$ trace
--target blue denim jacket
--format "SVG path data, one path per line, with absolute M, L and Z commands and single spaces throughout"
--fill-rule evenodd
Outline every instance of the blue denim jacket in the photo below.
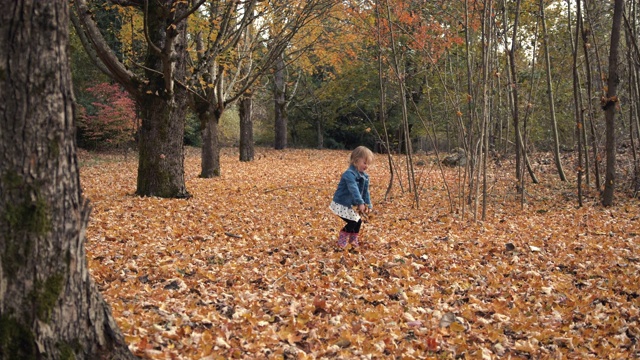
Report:
M 351 165 L 342 175 L 336 191 L 333 197 L 333 201 L 341 205 L 348 207 L 356 205 L 364 204 L 371 208 L 369 188 L 369 178 L 368 174 L 359 172 L 354 165 Z

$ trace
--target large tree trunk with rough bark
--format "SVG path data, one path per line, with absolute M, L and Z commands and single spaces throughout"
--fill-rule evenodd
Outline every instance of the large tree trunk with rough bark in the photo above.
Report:
M 68 0 L 3 0 L 0 29 L 0 188 L 0 359 L 133 359 L 105 301 L 88 273 L 84 241 L 90 207 L 81 194 L 74 137 L 73 98 L 68 55 Z
M 142 122 L 139 140 L 139 162 L 136 194 L 144 196 L 157 196 L 167 198 L 186 198 L 191 196 L 186 189 L 184 178 L 184 147 L 183 143 L 187 104 L 189 94 L 183 86 L 177 85 L 168 86 L 166 82 L 177 79 L 184 82 L 186 77 L 186 20 L 173 25 L 159 6 L 154 6 L 149 9 L 148 23 L 150 40 L 156 44 L 171 44 L 171 50 L 165 51 L 172 54 L 172 64 L 163 53 L 149 52 L 145 62 L 146 68 L 161 70 L 168 66 L 172 68 L 172 79 L 167 79 L 163 76 L 169 71 L 156 71 L 146 70 L 146 76 L 150 81 L 151 89 L 137 99 L 140 106 Z M 167 31 L 168 24 L 172 27 Z
M 253 122 L 252 117 L 252 92 L 248 92 L 240 99 L 239 106 L 240 128 L 239 161 L 252 161 L 254 157 Z
M 287 148 L 287 126 L 286 91 L 285 66 L 284 54 L 280 54 L 275 63 L 274 82 L 275 126 L 275 149 L 279 150 Z
M 205 178 L 211 178 L 220 176 L 221 172 L 220 167 L 220 148 L 218 130 L 219 119 L 222 115 L 217 113 L 208 111 L 197 111 L 201 125 L 202 137 L 202 145 L 201 172 L 200 177 Z
M 176 94 L 174 101 L 168 101 L 159 97 L 151 95 L 145 98 L 141 107 L 142 124 L 139 134 L 139 158 L 137 184 L 137 194 L 143 196 L 157 196 L 165 198 L 186 198 L 190 197 L 185 185 L 184 174 L 184 148 L 183 141 L 187 104 L 186 94 L 179 91 L 180 95 Z

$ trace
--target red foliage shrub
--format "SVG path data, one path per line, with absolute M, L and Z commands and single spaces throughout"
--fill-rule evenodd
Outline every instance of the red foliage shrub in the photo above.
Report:
M 137 128 L 137 116 L 135 110 L 135 101 L 118 84 L 100 83 L 92 87 L 85 89 L 94 99 L 90 106 L 84 107 L 78 104 L 78 127 L 84 141 L 93 143 L 93 147 L 100 148 L 116 147 L 122 144 L 132 140 Z

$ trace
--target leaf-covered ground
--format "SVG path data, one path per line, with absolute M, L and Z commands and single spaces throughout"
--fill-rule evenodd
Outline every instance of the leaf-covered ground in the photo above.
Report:
M 413 197 L 394 184 L 394 199 L 383 201 L 389 177 L 385 156 L 378 155 L 370 172 L 375 215 L 362 229 L 362 246 L 356 251 L 335 251 L 333 244 L 342 222 L 327 209 L 338 180 L 347 165 L 348 151 L 291 150 L 281 151 L 259 149 L 254 162 L 240 163 L 233 149 L 223 150 L 221 178 L 199 179 L 199 152 L 190 148 L 186 161 L 186 184 L 193 197 L 187 201 L 134 197 L 137 163 L 134 158 L 81 154 L 81 182 L 93 209 L 87 233 L 87 249 L 90 268 L 132 350 L 141 357 L 155 359 L 295 359 L 466 358 L 499 359 L 618 359 L 640 357 L 640 208 L 637 200 L 618 197 L 616 208 L 602 208 L 593 197 L 585 199 L 585 207 L 578 208 L 574 185 L 562 185 L 552 173 L 553 165 L 537 165 L 542 185 L 527 185 L 527 203 L 521 208 L 510 164 L 493 164 L 493 175 L 489 177 L 487 221 L 474 221 L 469 208 L 459 198 L 458 169 L 445 168 L 449 193 L 432 158 L 424 158 L 425 165 L 416 168 L 421 190 L 419 209 L 413 208 Z

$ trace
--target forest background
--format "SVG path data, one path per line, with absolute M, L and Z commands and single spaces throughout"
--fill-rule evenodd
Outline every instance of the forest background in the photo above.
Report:
M 80 152 L 82 187 L 95 206 L 87 231 L 89 263 L 92 275 L 111 307 L 131 351 L 145 357 L 339 357 L 400 355 L 410 357 L 556 357 L 566 353 L 581 357 L 637 357 L 638 319 L 638 97 L 637 5 L 635 1 L 463 1 L 336 2 L 332 1 L 95 1 L 75 0 L 72 4 L 71 62 L 76 98 L 76 143 L 91 151 L 117 150 L 118 156 Z M 372 175 L 382 183 L 372 190 L 380 206 L 366 230 L 362 249 L 333 252 L 330 244 L 337 225 L 318 213 L 332 193 L 328 186 L 338 175 L 350 148 L 363 143 L 379 153 Z M 64 312 L 52 311 L 60 299 L 48 295 L 66 281 L 58 272 L 30 294 L 41 321 Z M 52 343 L 46 347 L 65 354 L 85 352 L 84 347 Z M 104 326 L 117 335 L 106 310 Z M 332 148 L 337 150 L 294 150 L 290 147 Z M 309 196 L 309 203 L 290 201 Z M 5 339 L 25 339 L 9 333 Z M 43 338 L 60 332 L 41 332 Z
M 460 152 L 470 159 L 464 169 L 472 197 L 478 198 L 486 162 L 514 156 L 517 186 L 524 190 L 527 180 L 538 183 L 528 153 L 551 152 L 561 182 L 573 177 L 581 200 L 583 184 L 603 192 L 603 203 L 612 204 L 614 186 L 634 197 L 639 191 L 638 140 L 638 56 L 635 2 L 628 2 L 621 20 L 620 55 L 614 60 L 616 74 L 610 75 L 613 2 L 527 1 L 451 2 L 344 2 L 336 4 L 310 0 L 286 10 L 275 5 L 254 9 L 256 16 L 247 20 L 242 6 L 222 11 L 224 2 L 211 2 L 188 17 L 184 85 L 195 99 L 184 113 L 184 144 L 203 147 L 202 177 L 219 176 L 219 149 L 224 146 L 240 146 L 240 161 L 252 161 L 254 144 L 260 146 L 344 149 L 363 144 L 379 152 L 405 153 L 408 167 L 395 169 L 400 187 L 414 191 L 412 152 Z M 144 123 L 144 104 L 120 85 L 94 65 L 106 62 L 94 54 L 82 31 L 72 39 L 73 74 L 78 103 L 78 146 L 91 150 L 112 148 L 135 149 Z M 151 71 L 144 58 L 149 56 L 149 38 L 144 31 L 144 13 L 134 7 L 97 1 L 90 8 L 103 34 L 103 41 L 122 66 L 142 74 Z M 616 153 L 629 155 L 619 168 L 614 171 Z M 206 113 L 196 100 L 211 98 Z M 186 190 L 181 193 L 155 194 L 166 197 L 185 196 Z M 235 30 L 221 27 L 224 20 L 236 26 Z M 137 194 L 152 194 L 139 184 Z M 570 160 L 561 160 L 561 153 L 574 154 Z M 138 180 L 148 177 L 141 166 Z M 207 36 L 209 45 L 202 46 L 202 37 Z

